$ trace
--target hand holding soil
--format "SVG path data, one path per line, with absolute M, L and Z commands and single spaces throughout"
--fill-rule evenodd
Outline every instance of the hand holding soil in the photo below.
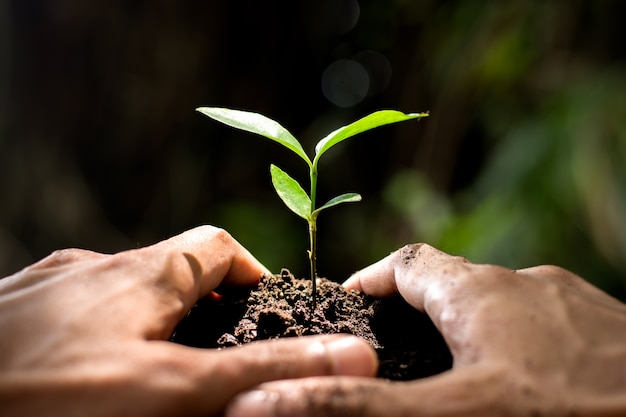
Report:
M 227 233 L 206 225 L 150 247 L 108 255 L 77 249 L 60 251 L 0 282 L 0 416 L 209 416 L 218 414 L 236 394 L 266 381 L 320 375 L 375 375 L 376 359 L 373 350 L 363 341 L 355 337 L 327 336 L 266 341 L 221 351 L 191 348 L 167 341 L 176 325 L 199 298 L 212 295 L 217 286 L 249 286 L 257 283 L 265 268 Z
M 626 411 L 626 306 L 568 271 L 556 267 L 544 266 L 515 271 L 491 265 L 475 265 L 462 258 L 450 256 L 427 245 L 409 245 L 351 277 L 344 285 L 375 297 L 401 296 L 417 310 L 425 311 L 442 334 L 454 358 L 452 370 L 406 383 L 372 378 L 376 371 L 375 353 L 362 339 L 335 335 L 302 337 L 256 342 L 221 350 L 192 348 L 167 342 L 175 327 L 201 297 L 217 298 L 216 292 L 231 286 L 255 286 L 266 269 L 227 233 L 214 227 L 202 227 L 149 247 L 108 255 L 81 250 L 62 250 L 0 282 L 0 415 L 180 416 L 219 415 L 228 405 L 227 416 L 361 416 L 624 415 Z M 417 321 L 399 316 L 408 333 L 415 332 Z
M 570 272 L 554 266 L 542 266 L 515 271 L 492 265 L 475 265 L 462 258 L 454 257 L 423 244 L 407 246 L 351 277 L 344 285 L 377 297 L 386 297 L 398 293 L 417 309 L 425 311 L 445 338 L 454 358 L 453 370 L 435 376 L 409 382 L 396 382 L 367 378 L 320 377 L 264 384 L 236 399 L 228 408 L 227 417 L 298 416 L 433 416 L 626 415 L 626 306 Z

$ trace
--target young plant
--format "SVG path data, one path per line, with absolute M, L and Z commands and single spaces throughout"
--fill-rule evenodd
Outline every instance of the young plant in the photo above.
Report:
M 317 245 L 316 237 L 317 227 L 317 218 L 321 211 L 333 206 L 343 203 L 361 201 L 361 195 L 354 193 L 347 193 L 333 198 L 318 208 L 316 198 L 318 171 L 318 164 L 321 156 L 333 146 L 351 137 L 368 130 L 384 125 L 428 116 L 428 113 L 414 113 L 406 114 L 393 110 L 384 110 L 375 112 L 357 121 L 333 131 L 317 143 L 313 160 L 309 158 L 299 141 L 288 131 L 277 122 L 260 114 L 231 109 L 210 107 L 200 107 L 198 111 L 213 119 L 232 127 L 260 135 L 275 141 L 289 149 L 305 161 L 309 168 L 310 184 L 309 195 L 296 180 L 275 165 L 271 164 L 270 171 L 273 185 L 277 193 L 289 209 L 308 222 L 309 238 L 310 247 L 308 253 L 312 285 L 311 304 L 314 313 L 316 304 L 316 283 L 317 273 L 316 269 Z

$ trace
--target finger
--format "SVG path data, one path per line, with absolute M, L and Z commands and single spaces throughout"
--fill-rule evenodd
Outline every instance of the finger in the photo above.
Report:
M 401 294 L 404 299 L 416 308 L 424 311 L 425 297 L 429 296 L 436 300 L 444 295 L 440 290 L 442 286 L 449 286 L 452 282 L 451 277 L 467 271 L 469 263 L 465 258 L 450 255 L 426 244 L 410 244 L 400 249 L 378 262 L 356 273 L 345 282 L 344 286 L 349 289 L 356 289 L 371 295 L 378 297 L 390 296 L 397 292 Z
M 201 226 L 151 246 L 118 253 L 99 260 L 81 263 L 68 274 L 76 281 L 81 280 L 80 289 L 90 294 L 93 304 L 98 297 L 103 308 L 110 309 L 120 316 L 126 314 L 134 320 L 121 328 L 130 335 L 148 339 L 159 339 L 168 338 L 176 325 L 184 316 L 198 299 L 208 295 L 224 281 L 230 285 L 256 285 L 262 274 L 270 272 L 229 234 L 222 229 L 210 226 Z
M 382 298 L 392 296 L 398 292 L 395 280 L 394 266 L 397 255 L 394 253 L 373 264 L 355 273 L 342 284 L 347 290 L 357 290 L 373 296 Z
M 195 349 L 174 345 L 178 352 L 175 357 L 187 359 L 187 373 L 194 376 L 195 404 L 203 408 L 192 411 L 207 413 L 223 410 L 228 401 L 241 392 L 268 381 L 327 375 L 373 376 L 377 369 L 377 358 L 372 348 L 362 339 L 352 336 L 331 335 L 333 336 L 316 336 L 273 340 L 253 343 L 240 347 L 229 348 L 218 351 Z
M 375 371 L 375 355 L 364 341 L 355 337 L 325 337 L 295 338 L 249 344 L 241 348 L 229 348 L 221 351 L 192 348 L 161 341 L 153 342 L 122 343 L 109 337 L 104 344 L 91 348 L 89 360 L 79 360 L 74 349 L 45 366 L 33 370 L 26 367 L 24 373 L 10 367 L 0 382 L 0 416 L 70 415 L 75 416 L 220 416 L 228 402 L 239 392 L 270 380 L 318 375 L 372 375 Z
M 541 409 L 545 405 L 537 403 L 540 398 L 530 385 L 515 384 L 508 382 L 506 369 L 473 368 L 467 372 L 450 372 L 410 383 L 394 382 L 365 378 L 311 378 L 295 381 L 281 381 L 264 384 L 257 389 L 240 395 L 227 407 L 225 417 L 282 417 L 293 416 L 310 417 L 326 415 L 334 415 L 346 417 L 380 417 L 421 416 L 425 417 L 452 416 L 523 415 L 526 409 Z
M 174 283 L 181 285 L 180 289 L 184 294 L 191 295 L 193 303 L 199 298 L 205 296 L 222 283 L 229 285 L 254 285 L 258 283 L 262 274 L 271 273 L 225 230 L 211 226 L 201 226 L 147 248 L 139 250 L 140 254 L 146 258 L 162 257 L 167 260 L 167 278 L 175 278 Z
M 236 285 L 249 285 L 256 284 L 262 274 L 271 274 L 268 270 L 225 230 L 211 226 L 201 226 L 163 242 L 163 245 L 185 253 L 194 258 L 203 269 L 203 278 L 211 282 L 210 286 L 214 287 L 220 282 Z

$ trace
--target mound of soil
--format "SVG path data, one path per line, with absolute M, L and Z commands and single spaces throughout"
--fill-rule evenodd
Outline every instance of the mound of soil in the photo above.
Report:
M 380 360 L 379 377 L 395 380 L 410 380 L 433 375 L 451 368 L 452 358 L 447 345 L 427 315 L 416 310 L 399 297 L 378 300 L 356 291 L 346 291 L 341 285 L 324 278 L 319 278 L 317 282 L 318 297 L 314 314 L 310 311 L 311 282 L 307 279 L 296 279 L 286 269 L 279 274 L 263 277 L 259 285 L 254 288 L 232 290 L 224 293 L 220 300 L 203 299 L 198 302 L 176 328 L 171 340 L 185 345 L 206 348 L 225 348 L 251 342 L 256 340 L 317 334 L 348 333 L 364 338 L 376 351 Z

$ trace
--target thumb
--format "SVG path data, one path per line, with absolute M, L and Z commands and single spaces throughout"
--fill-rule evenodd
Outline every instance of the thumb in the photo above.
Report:
M 189 366 L 185 367 L 194 380 L 195 393 L 193 403 L 199 412 L 204 413 L 222 410 L 235 395 L 268 381 L 316 376 L 335 375 L 368 376 L 375 375 L 378 363 L 375 351 L 363 340 L 355 336 L 333 335 L 312 336 L 255 342 L 243 346 L 214 351 L 184 347 L 184 355 Z
M 378 364 L 377 355 L 371 346 L 362 339 L 354 336 L 336 334 L 332 335 L 303 337 L 254 342 L 247 346 L 242 346 L 223 350 L 219 352 L 222 356 L 222 360 L 228 361 L 238 368 L 237 374 L 245 376 L 236 378 L 242 381 L 240 385 L 256 385 L 265 381 L 281 379 L 328 375 L 361 376 L 372 376 L 376 374 Z

